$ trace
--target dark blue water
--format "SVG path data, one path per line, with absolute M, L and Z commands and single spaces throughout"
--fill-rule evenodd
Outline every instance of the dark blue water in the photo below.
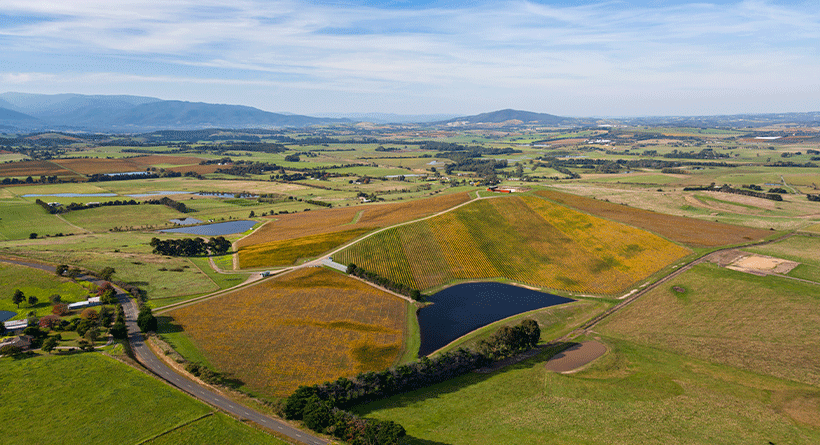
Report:
M 430 354 L 467 333 L 494 322 L 520 313 L 573 301 L 571 299 L 510 285 L 499 283 L 465 283 L 445 289 L 429 297 L 428 300 L 435 303 L 419 310 L 418 315 L 421 338 L 420 356 Z
M 220 223 L 210 224 L 191 227 L 187 227 L 161 230 L 161 232 L 168 233 L 181 233 L 208 236 L 219 236 L 245 232 L 254 226 L 257 222 L 248 220 L 239 220 Z
M 12 318 L 18 314 L 16 312 L 8 311 L 0 311 L 0 323 L 1 323 Z

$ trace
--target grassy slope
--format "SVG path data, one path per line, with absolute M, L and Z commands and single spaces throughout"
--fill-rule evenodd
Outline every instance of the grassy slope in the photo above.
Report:
M 816 310 L 820 301 L 817 286 L 775 277 L 762 277 L 703 264 L 695 267 L 664 286 L 657 288 L 603 323 L 601 330 L 617 337 L 699 358 L 733 366 L 750 371 L 820 386 L 820 363 L 816 352 L 820 349 L 820 314 Z M 686 289 L 683 293 L 674 292 L 673 285 Z
M 36 311 L 37 315 L 42 316 L 50 314 L 51 308 L 49 297 L 54 294 L 60 294 L 64 302 L 74 302 L 87 299 L 88 292 L 86 288 L 66 278 L 60 278 L 53 274 L 36 269 L 5 263 L 0 263 L 0 309 L 19 313 L 14 319 L 23 319 L 29 311 Z M 11 297 L 16 289 L 20 289 L 26 297 L 37 296 L 39 303 L 30 308 L 27 302 L 21 303 L 19 310 L 11 301 Z
M 266 433 L 249 426 L 244 425 L 224 414 L 218 413 L 194 422 L 144 443 L 148 445 L 172 445 L 195 444 L 226 444 L 233 443 L 247 445 L 283 444 L 288 443 L 277 439 Z
M 399 422 L 406 428 L 413 444 L 511 444 L 576 443 L 593 444 L 729 444 L 772 443 L 811 444 L 820 440 L 820 425 L 814 416 L 814 426 L 794 422 L 795 417 L 811 422 L 811 405 L 816 409 L 820 396 L 816 388 L 757 375 L 616 339 L 604 339 L 611 351 L 582 372 L 566 375 L 548 372 L 542 367 L 547 355 L 543 354 L 502 371 L 487 375 L 471 374 L 418 391 L 357 407 L 360 414 Z
M 0 205 L 0 240 L 6 240 L 27 239 L 31 233 L 36 233 L 40 236 L 53 235 L 60 233 L 66 234 L 75 233 L 81 233 L 82 231 L 47 213 L 43 208 L 36 204 L 17 200 L 1 200 Z
M 795 236 L 775 244 L 746 249 L 748 251 L 767 255 L 799 262 L 800 264 L 787 275 L 799 278 L 820 282 L 820 238 L 804 236 Z

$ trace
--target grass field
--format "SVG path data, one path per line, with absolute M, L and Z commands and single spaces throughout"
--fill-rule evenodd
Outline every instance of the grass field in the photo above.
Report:
M 817 286 L 772 276 L 762 277 L 726 269 L 710 264 L 701 264 L 686 272 L 668 284 L 652 291 L 607 320 L 598 328 L 601 332 L 631 341 L 754 372 L 805 383 L 820 387 L 820 364 L 817 353 L 820 348 L 820 314 L 817 310 L 820 298 Z M 673 291 L 673 285 L 682 288 L 684 292 Z
M 361 415 L 400 422 L 407 430 L 408 443 L 422 445 L 447 443 L 452 445 L 511 444 L 681 444 L 812 444 L 820 441 L 820 416 L 816 416 L 820 393 L 817 388 L 709 363 L 651 347 L 605 337 L 609 352 L 581 372 L 564 375 L 545 371 L 544 364 L 548 355 L 544 354 L 492 374 L 469 374 L 437 385 L 354 408 Z
M 816 237 L 802 236 L 795 236 L 774 244 L 744 249 L 750 252 L 758 253 L 799 262 L 800 264 L 787 275 L 820 283 L 820 238 Z
M 287 396 L 300 385 L 317 383 L 355 374 L 362 371 L 383 369 L 395 362 L 403 351 L 406 310 L 405 301 L 338 273 L 320 268 L 309 268 L 264 281 L 259 284 L 168 313 L 174 324 L 181 326 L 185 334 L 215 368 L 243 382 L 250 392 L 276 397 Z
M 229 444 L 257 443 L 262 444 L 279 444 L 283 442 L 221 414 L 206 417 L 165 435 L 161 434 L 192 421 L 214 410 L 145 374 L 103 355 L 94 353 L 63 356 L 41 356 L 22 360 L 0 359 L 0 382 L 4 403 L 0 405 L 0 434 L 3 443 L 122 444 L 134 444 L 160 435 L 152 444 L 212 443 Z M 208 437 L 219 438 L 209 442 Z
M 115 228 L 140 228 L 171 227 L 170 219 L 187 217 L 187 215 L 162 205 L 128 205 L 124 206 L 108 206 L 69 212 L 63 216 L 68 222 L 93 232 L 105 232 Z
M 570 291 L 607 294 L 620 292 L 676 260 L 687 255 L 690 251 L 642 230 L 587 215 L 536 197 L 524 196 L 481 200 L 434 218 L 383 231 L 337 254 L 334 260 L 347 264 L 351 263 L 417 289 L 427 289 L 457 280 L 503 278 L 535 286 Z
M 8 240 L 27 239 L 31 233 L 36 233 L 40 236 L 48 235 L 81 233 L 82 230 L 72 226 L 54 215 L 49 214 L 40 206 L 32 202 L 17 200 L 0 200 L 0 240 Z
M 167 257 L 153 254 L 148 242 L 157 234 L 138 232 L 123 232 L 121 233 L 102 233 L 45 239 L 19 241 L 12 243 L 0 243 L 0 253 L 5 252 L 38 259 L 55 264 L 63 263 L 99 271 L 106 267 L 113 267 L 116 271 L 114 279 L 134 284 L 146 290 L 149 298 L 154 299 L 199 294 L 217 290 L 218 286 L 213 282 L 187 259 L 180 257 Z
M 49 300 L 50 295 L 59 294 L 64 302 L 74 302 L 86 299 L 89 293 L 86 288 L 67 278 L 61 278 L 52 273 L 23 266 L 0 262 L 0 310 L 17 312 L 17 316 L 11 319 L 25 319 L 29 311 L 34 311 L 39 316 L 44 316 L 51 313 L 51 304 Z M 12 303 L 11 298 L 16 289 L 21 290 L 26 297 L 33 296 L 38 298 L 38 303 L 30 307 L 27 302 L 21 303 L 19 309 Z
M 742 243 L 762 239 L 771 234 L 763 230 L 729 225 L 692 218 L 687 218 L 648 211 L 550 190 L 538 190 L 536 194 L 559 203 L 582 211 L 590 214 L 637 227 L 656 233 L 673 241 L 695 247 L 712 247 Z

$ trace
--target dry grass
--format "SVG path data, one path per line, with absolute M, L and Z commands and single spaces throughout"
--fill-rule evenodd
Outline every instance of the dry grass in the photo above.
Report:
M 404 328 L 407 306 L 403 300 L 377 290 L 363 283 L 325 269 L 310 268 L 300 270 L 221 297 L 177 310 L 170 313 L 213 365 L 243 382 L 252 389 L 271 396 L 287 396 L 300 385 L 318 383 L 368 370 L 377 370 L 390 366 L 403 350 Z
M 434 218 L 387 230 L 346 249 L 335 256 L 337 261 L 348 264 L 352 263 L 414 288 L 427 289 L 455 280 L 504 278 L 538 287 L 612 295 L 623 290 L 689 253 L 686 249 L 645 231 L 581 213 L 536 197 L 525 196 L 481 200 Z
M 668 215 L 620 205 L 575 195 L 549 190 L 542 190 L 535 194 L 593 215 L 641 228 L 661 235 L 673 241 L 696 247 L 712 247 L 743 243 L 753 240 L 762 239 L 771 234 L 765 230 L 736 226 L 690 218 Z

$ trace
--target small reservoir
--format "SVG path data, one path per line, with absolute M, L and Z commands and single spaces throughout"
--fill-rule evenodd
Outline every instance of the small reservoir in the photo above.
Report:
M 10 311 L 0 310 L 0 323 L 4 322 L 12 318 L 18 314 L 15 312 Z
M 434 303 L 417 311 L 420 328 L 421 342 L 419 356 L 428 355 L 464 335 L 481 327 L 514 315 L 533 310 L 574 301 L 575 300 L 507 284 L 488 282 L 459 284 L 443 290 L 429 297 L 428 300 Z
M 245 220 L 239 220 L 196 226 L 162 230 L 159 232 L 168 233 L 181 233 L 208 236 L 219 236 L 245 232 L 255 225 L 257 221 Z

